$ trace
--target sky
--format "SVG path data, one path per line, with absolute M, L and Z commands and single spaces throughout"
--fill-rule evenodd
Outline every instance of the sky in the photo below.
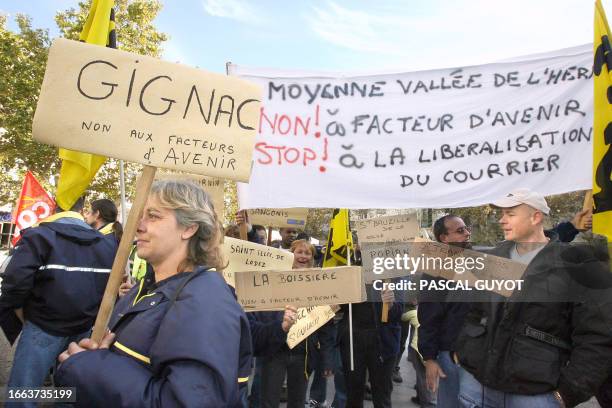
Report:
M 359 72 L 412 71 L 489 63 L 524 55 L 555 50 L 592 42 L 594 1 L 576 0 L 381 0 L 377 1 L 305 0 L 283 1 L 261 0 L 162 0 L 163 8 L 155 21 L 156 28 L 169 35 L 170 40 L 164 44 L 163 59 L 223 73 L 227 61 L 243 66 L 346 73 Z M 9 14 L 9 28 L 15 30 L 16 26 L 12 18 L 17 12 L 31 16 L 34 28 L 48 28 L 52 37 L 59 35 L 53 18 L 57 12 L 77 6 L 77 0 L 0 0 L 0 13 Z M 612 0 L 602 0 L 605 10 L 612 14 Z

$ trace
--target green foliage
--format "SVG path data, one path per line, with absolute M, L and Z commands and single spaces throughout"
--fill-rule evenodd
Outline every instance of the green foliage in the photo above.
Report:
M 6 17 L 0 15 L 0 108 L 0 203 L 15 202 L 19 193 L 23 175 L 27 169 L 31 170 L 46 189 L 53 193 L 52 183 L 59 174 L 60 164 L 56 148 L 33 141 L 31 135 L 31 125 L 45 69 L 50 39 L 48 30 L 33 29 L 28 16 L 16 15 L 19 32 L 12 32 L 6 28 Z M 120 49 L 141 54 L 159 57 L 162 51 L 161 44 L 168 39 L 166 34 L 158 32 L 153 23 L 162 6 L 158 0 L 115 0 L 117 42 Z M 115 200 L 120 196 L 118 160 L 109 159 L 99 172 L 89 189 L 92 198 L 103 196 Z M 81 31 L 91 4 L 91 0 L 79 3 L 77 7 L 56 14 L 56 22 L 63 37 L 77 40 Z M 141 165 L 125 163 L 127 197 L 133 196 L 136 178 L 140 172 Z
M 31 125 L 41 84 L 43 79 L 48 49 L 50 43 L 48 30 L 32 29 L 30 18 L 18 14 L 15 18 L 20 31 L 16 33 L 7 29 L 5 16 L 0 17 L 0 100 L 0 203 L 15 202 L 20 191 L 20 186 L 26 169 L 30 169 L 45 186 L 49 188 L 49 176 L 59 171 L 56 148 L 33 141 L 31 137 Z

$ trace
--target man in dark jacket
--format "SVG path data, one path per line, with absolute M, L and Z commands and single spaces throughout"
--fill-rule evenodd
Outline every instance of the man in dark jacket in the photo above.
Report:
M 349 318 L 349 310 L 348 305 L 341 305 L 343 318 L 338 325 L 338 336 L 347 395 L 346 408 L 353 408 L 362 407 L 365 396 L 366 370 L 368 373 L 372 391 L 372 401 L 375 408 L 391 408 L 392 376 L 397 354 L 399 353 L 401 332 L 400 322 L 403 309 L 403 303 L 399 301 L 400 297 L 390 290 L 385 289 L 380 291 L 374 289 L 373 285 L 367 284 L 366 288 L 368 301 L 352 305 L 353 319 L 353 348 L 354 370 L 351 369 Z M 382 313 L 382 301 L 390 304 L 387 322 L 383 323 L 381 319 Z
M 254 354 L 262 365 L 261 378 L 261 407 L 276 407 L 279 403 L 282 384 L 286 374 L 287 378 L 288 398 L 287 407 L 303 407 L 308 383 L 307 373 L 312 372 L 311 361 L 313 354 L 318 353 L 323 371 L 332 371 L 335 364 L 332 357 L 332 350 L 334 338 L 333 326 L 329 323 L 321 327 L 292 349 L 286 344 L 288 332 L 297 319 L 297 309 L 291 306 L 287 306 L 284 312 L 252 312 L 247 314 L 251 331 Z
M 418 348 L 424 360 L 427 389 L 435 395 L 437 394 L 437 407 L 444 408 L 453 408 L 458 406 L 459 380 L 458 368 L 452 360 L 453 344 L 463 323 L 465 315 L 469 309 L 469 303 L 463 302 L 444 302 L 445 293 L 440 291 L 423 292 L 419 298 L 419 304 L 417 309 L 419 325 Z M 469 249 L 471 235 L 470 230 L 460 217 L 450 214 L 440 218 L 434 223 L 433 231 L 436 241 Z
M 66 349 L 69 343 L 87 335 L 94 323 L 109 275 L 117 248 L 116 241 L 108 239 L 85 223 L 81 215 L 74 211 L 64 211 L 48 218 L 38 226 L 24 230 L 22 236 L 2 277 L 0 301 L 0 322 L 15 322 L 15 311 L 22 308 L 24 320 L 22 333 L 17 347 L 7 387 L 40 387 L 61 352 Z M 2 325 L 9 341 L 14 342 L 19 332 Z
M 502 209 L 501 225 L 506 239 L 491 253 L 528 265 L 523 275 L 522 291 L 517 290 L 507 299 L 493 293 L 488 293 L 489 302 L 473 303 L 456 342 L 457 355 L 460 363 L 460 404 L 467 407 L 572 407 L 590 398 L 604 381 L 612 363 L 611 306 L 610 276 L 607 255 L 592 248 L 566 245 L 544 234 L 543 221 L 549 210 L 543 195 L 524 189 L 512 192 L 494 204 Z

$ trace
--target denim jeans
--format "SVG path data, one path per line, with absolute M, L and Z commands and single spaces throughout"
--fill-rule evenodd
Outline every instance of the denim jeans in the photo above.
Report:
M 506 393 L 481 385 L 469 372 L 459 367 L 460 388 L 459 397 L 460 407 L 465 408 L 559 408 L 560 404 L 555 397 L 552 392 L 544 394 L 532 395 L 526 395 Z
M 43 383 L 51 368 L 55 366 L 58 355 L 66 349 L 70 342 L 79 340 L 89 335 L 89 331 L 76 336 L 55 336 L 47 333 L 39 327 L 28 321 L 26 321 L 23 327 L 16 349 L 7 387 L 11 388 L 26 387 L 42 387 Z M 19 403 L 7 403 L 6 407 L 30 407 L 35 408 L 38 404 L 34 402 L 21 402 Z
M 437 358 L 437 362 L 446 376 L 446 378 L 440 378 L 437 394 L 437 408 L 459 408 L 459 366 L 453 361 L 449 351 L 440 351 Z

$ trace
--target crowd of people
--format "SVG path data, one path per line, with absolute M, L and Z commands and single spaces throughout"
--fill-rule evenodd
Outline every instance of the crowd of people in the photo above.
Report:
M 293 252 L 293 269 L 319 267 L 323 256 L 304 233 L 292 228 L 280 229 L 281 240 L 270 243 L 265 227 L 251 224 L 241 212 L 236 224 L 223 229 L 209 197 L 199 185 L 188 181 L 167 180 L 154 182 L 137 229 L 132 260 L 103 340 L 95 343 L 90 336 L 122 232 L 111 200 L 94 200 L 84 209 L 82 199 L 68 211 L 61 210 L 37 226 L 24 230 L 3 271 L 0 299 L 0 325 L 11 344 L 18 338 L 8 388 L 42 387 L 50 376 L 55 387 L 76 387 L 76 407 L 228 407 L 277 408 L 284 398 L 288 408 L 317 407 L 325 401 L 327 380 L 333 376 L 335 394 L 332 407 L 362 407 L 367 397 L 376 408 L 390 408 L 394 384 L 402 381 L 398 363 L 406 350 L 415 370 L 417 395 L 412 401 L 424 407 L 572 407 L 595 396 L 602 407 L 612 407 L 612 284 L 607 247 L 569 244 L 590 222 L 588 212 L 580 212 L 574 220 L 557 225 L 552 231 L 543 228 L 550 210 L 543 195 L 522 188 L 491 204 L 500 210 L 504 241 L 492 248 L 478 250 L 526 265 L 523 289 L 507 297 L 488 291 L 476 300 L 456 291 L 421 292 L 415 297 L 387 289 L 379 291 L 366 284 L 367 302 L 340 306 L 335 317 L 291 349 L 286 338 L 300 311 L 292 304 L 281 311 L 243 312 L 232 289 L 219 273 L 226 264 L 221 249 L 224 235 L 239 238 L 243 224 L 249 241 Z M 460 217 L 448 213 L 433 224 L 435 240 L 458 248 L 472 248 L 470 229 Z M 7 402 L 7 406 L 36 407 L 34 402 Z M 361 264 L 358 244 L 351 263 Z M 386 319 L 381 318 L 384 303 L 389 306 Z M 423 279 L 443 279 L 424 275 Z

